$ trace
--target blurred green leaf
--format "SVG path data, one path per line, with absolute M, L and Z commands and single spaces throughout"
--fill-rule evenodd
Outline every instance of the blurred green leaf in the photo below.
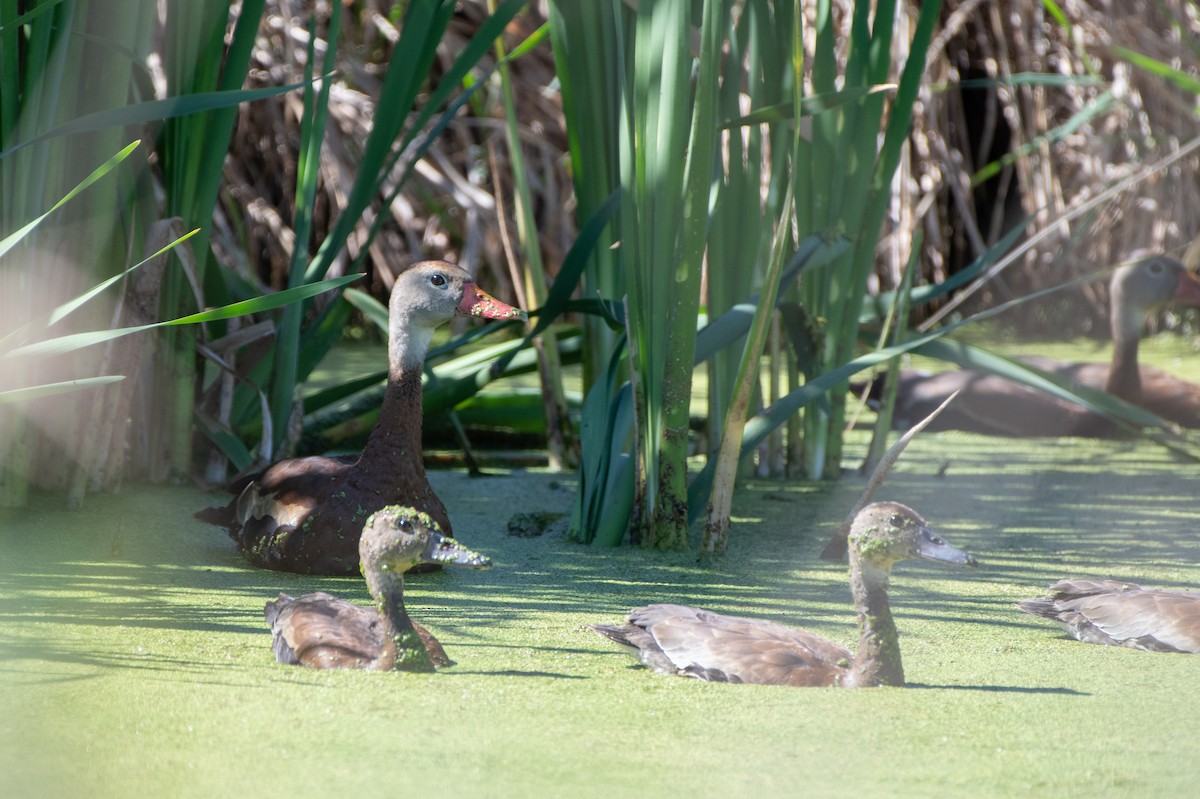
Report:
M 1135 66 L 1170 82 L 1179 88 L 1194 95 L 1200 95 L 1200 79 L 1189 73 L 1173 67 L 1166 63 L 1124 47 L 1114 45 L 1111 49 L 1118 56 L 1128 61 Z
M 118 108 L 111 108 L 80 116 L 25 141 L 20 142 L 0 152 L 0 159 L 36 143 L 54 138 L 93 131 L 143 124 L 224 108 L 235 107 L 242 103 L 255 101 L 282 94 L 301 88 L 306 84 L 292 84 L 284 86 L 247 90 L 205 92 L 163 99 L 145 101 Z
M 16 348 L 6 353 L 0 353 L 0 360 L 22 357 L 55 355 L 73 351 L 141 331 L 162 327 L 194 324 L 230 318 L 273 309 L 314 296 L 323 292 L 335 289 L 360 278 L 360 273 L 310 284 L 182 317 L 176 319 L 138 326 L 74 334 L 53 338 Z
M 0 391 L 0 405 L 31 401 L 32 400 L 109 384 L 123 380 L 125 376 L 119 375 L 109 375 L 40 385 L 31 387 Z

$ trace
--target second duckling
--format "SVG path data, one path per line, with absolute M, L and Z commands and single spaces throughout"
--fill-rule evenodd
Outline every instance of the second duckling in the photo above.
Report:
M 1018 602 L 1020 610 L 1060 623 L 1080 642 L 1114 646 L 1123 646 L 1150 651 L 1200 654 L 1200 593 L 1157 590 L 1115 580 L 1066 579 L 1051 585 L 1047 597 Z
M 899 686 L 905 683 L 897 630 L 890 609 L 887 592 L 892 565 L 915 557 L 952 565 L 977 567 L 975 559 L 936 536 L 917 512 L 897 502 L 878 502 L 867 506 L 855 516 L 849 535 L 851 583 L 860 634 L 856 653 L 805 630 L 793 629 L 767 621 L 728 616 L 686 606 L 657 604 L 632 610 L 625 624 L 591 625 L 598 634 L 634 649 L 644 666 L 657 672 L 719 682 L 798 686 Z

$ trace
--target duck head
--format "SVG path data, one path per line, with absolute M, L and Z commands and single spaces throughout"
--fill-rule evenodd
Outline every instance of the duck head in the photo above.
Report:
M 413 265 L 398 276 L 391 292 L 390 303 L 391 316 L 407 317 L 411 324 L 431 323 L 435 327 L 457 314 L 497 320 L 526 318 L 524 312 L 492 297 L 477 286 L 472 276 L 464 269 L 446 261 L 430 260 Z
M 389 299 L 389 339 L 394 350 L 391 357 L 401 365 L 410 365 L 423 361 L 435 329 L 457 314 L 495 320 L 526 319 L 524 311 L 499 301 L 480 289 L 466 270 L 444 261 L 431 260 L 415 264 L 397 277 Z
M 894 564 L 908 559 L 924 559 L 952 565 L 977 567 L 978 563 L 973 557 L 951 545 L 931 531 L 924 519 L 913 509 L 896 502 L 878 502 L 863 508 L 855 517 L 849 535 L 849 542 L 852 558 L 856 557 L 885 572 Z
M 364 526 L 359 548 L 361 569 L 364 575 L 379 573 L 399 576 L 408 569 L 420 563 L 433 563 L 463 565 L 475 568 L 490 568 L 490 559 L 464 547 L 454 540 L 442 535 L 436 522 L 427 514 L 409 507 L 388 506 L 371 515 Z
M 1147 316 L 1171 304 L 1200 308 L 1200 281 L 1179 261 L 1162 255 L 1144 258 L 1115 270 L 1110 282 L 1110 303 L 1114 340 L 1139 337 Z

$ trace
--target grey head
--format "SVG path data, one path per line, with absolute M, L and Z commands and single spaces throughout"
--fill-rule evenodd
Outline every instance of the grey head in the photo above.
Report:
M 863 508 L 855 517 L 849 535 L 849 543 L 852 555 L 877 567 L 886 570 L 896 563 L 911 559 L 922 559 L 953 565 L 977 567 L 978 563 L 972 556 L 948 543 L 932 532 L 925 520 L 912 508 L 897 502 L 877 502 Z
M 463 565 L 475 568 L 490 568 L 490 559 L 464 547 L 455 540 L 442 535 L 438 524 L 427 514 L 410 507 L 392 505 L 385 507 L 370 516 L 364 526 L 359 546 L 360 566 L 363 572 L 376 571 L 398 575 L 420 563 L 429 563 Z
M 1180 262 L 1167 256 L 1158 255 L 1143 258 L 1115 270 L 1110 281 L 1111 311 L 1114 337 L 1139 335 L 1148 315 L 1161 309 L 1170 303 L 1191 307 L 1200 307 L 1200 281 Z
M 418 263 L 401 273 L 396 280 L 389 299 L 389 340 L 392 344 L 391 358 L 398 364 L 411 365 L 422 361 L 436 328 L 457 315 L 461 315 L 500 320 L 525 318 L 525 313 L 496 299 L 478 287 L 469 272 L 447 261 L 431 260 Z

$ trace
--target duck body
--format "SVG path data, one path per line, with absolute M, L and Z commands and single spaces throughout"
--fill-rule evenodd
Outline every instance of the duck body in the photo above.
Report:
M 731 616 L 692 607 L 669 604 L 654 604 L 632 610 L 624 625 L 594 625 L 593 629 L 611 640 L 633 649 L 644 666 L 658 673 L 692 677 L 711 682 L 744 683 L 801 687 L 835 685 L 844 677 L 845 669 L 838 664 L 848 664 L 853 655 L 849 650 L 808 631 L 789 628 L 769 621 Z
M 634 609 L 623 624 L 592 625 L 593 631 L 635 651 L 642 663 L 653 671 L 715 682 L 778 685 L 801 687 L 826 686 L 860 687 L 905 684 L 898 637 L 887 596 L 891 567 L 902 560 L 918 558 L 954 565 L 977 566 L 974 559 L 933 534 L 917 512 L 896 502 L 881 502 L 866 506 L 854 519 L 849 538 L 851 585 L 859 627 L 859 643 L 854 652 L 808 631 L 788 628 L 773 622 L 725 615 L 681 605 L 656 604 Z
M 358 540 L 366 518 L 384 506 L 399 504 L 413 507 L 431 516 L 445 536 L 454 536 L 446 510 L 427 480 L 422 455 L 422 366 L 435 328 L 457 314 L 494 319 L 521 318 L 522 312 L 496 300 L 476 286 L 468 272 L 443 261 L 426 261 L 414 266 L 397 277 L 389 304 L 389 360 L 388 381 L 380 415 L 361 455 L 354 459 L 317 456 L 285 460 L 229 486 L 236 497 L 227 506 L 204 509 L 196 517 L 224 527 L 244 557 L 256 566 L 291 572 L 326 575 L 349 575 L 359 571 Z
M 1146 258 L 1115 270 L 1110 283 L 1110 319 L 1114 353 L 1110 363 L 1068 363 L 1040 357 L 1023 357 L 1020 361 L 1069 385 L 1105 391 L 1182 427 L 1200 428 L 1200 385 L 1181 380 L 1162 370 L 1138 364 L 1138 345 L 1147 316 L 1170 304 L 1200 308 L 1200 281 L 1176 260 L 1161 256 Z M 912 370 L 901 371 L 892 425 L 902 430 L 922 419 L 954 391 L 961 391 L 954 403 L 925 429 L 932 431 L 956 429 L 1001 436 L 1072 436 L 1107 438 L 1120 434 L 1118 426 L 1104 416 L 1019 383 L 979 370 L 958 370 L 932 375 Z
M 345 669 L 429 671 L 452 664 L 441 645 L 429 631 L 408 616 L 403 603 L 403 572 L 420 563 L 453 564 L 482 568 L 490 567 L 490 560 L 441 535 L 430 516 L 411 507 L 389 506 L 369 516 L 359 539 L 362 572 L 376 607 L 361 607 L 321 591 L 295 598 L 283 593 L 264 606 L 264 616 L 272 632 L 272 648 L 278 663 L 322 669 Z
M 1046 597 L 1018 602 L 1018 608 L 1028 613 L 1057 622 L 1080 642 L 1112 646 L 1122 646 L 1149 651 L 1200 654 L 1200 593 L 1157 590 L 1115 580 L 1066 579 L 1051 585 Z

